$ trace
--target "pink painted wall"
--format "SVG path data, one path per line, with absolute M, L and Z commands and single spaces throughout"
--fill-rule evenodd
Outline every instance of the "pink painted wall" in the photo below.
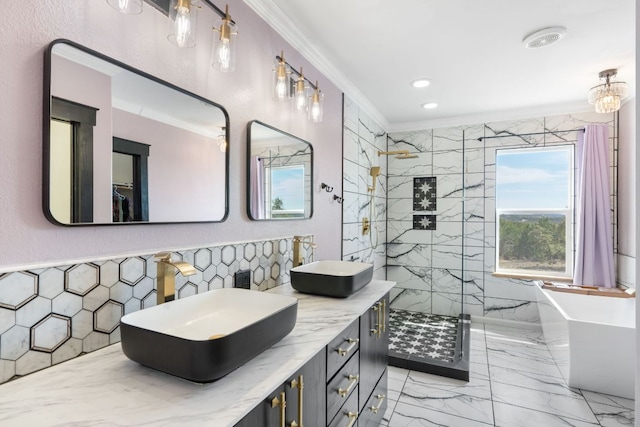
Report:
M 230 74 L 219 73 L 210 66 L 211 37 L 210 25 L 218 17 L 205 7 L 199 13 L 198 46 L 183 52 L 166 41 L 166 17 L 145 4 L 143 15 L 124 16 L 111 9 L 105 1 L 67 0 L 26 0 L 17 8 L 9 8 L 4 11 L 0 52 L 3 57 L 0 105 L 0 144 L 4 151 L 0 159 L 0 272 L 40 264 L 63 263 L 74 260 L 90 260 L 98 257 L 152 252 L 162 250 L 311 233 L 316 235 L 316 259 L 339 259 L 341 243 L 341 207 L 330 199 L 330 194 L 319 191 L 320 182 L 325 182 L 334 187 L 334 194 L 341 194 L 342 171 L 341 166 L 342 104 L 340 91 L 305 60 L 240 0 L 228 0 L 230 11 L 239 28 L 236 71 Z M 226 223 L 198 224 L 61 227 L 48 223 L 42 212 L 41 196 L 42 188 L 42 100 L 43 54 L 47 45 L 56 38 L 66 38 L 84 45 L 225 106 L 230 116 L 230 214 Z M 315 151 L 314 196 L 314 216 L 310 221 L 252 222 L 246 215 L 246 177 L 245 164 L 246 125 L 252 119 L 257 119 L 312 142 Z M 326 95 L 324 121 L 318 124 L 299 119 L 288 108 L 273 101 L 271 95 L 271 69 L 275 56 L 282 50 L 295 68 L 303 66 L 309 78 L 318 80 Z
M 191 221 L 202 221 L 207 219 L 224 217 L 224 173 L 225 155 L 220 150 L 216 141 L 208 137 L 120 110 L 113 110 L 113 135 L 122 138 L 149 145 L 148 170 L 149 212 L 149 221 L 154 222 L 172 221 L 176 218 L 187 218 Z

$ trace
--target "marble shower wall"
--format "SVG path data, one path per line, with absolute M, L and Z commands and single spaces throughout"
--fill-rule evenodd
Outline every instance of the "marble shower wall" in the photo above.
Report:
M 31 373 L 99 349 L 120 341 L 119 319 L 123 315 L 156 305 L 156 265 L 153 253 L 143 255 L 11 272 L 0 274 L 0 383 Z M 196 268 L 196 274 L 191 276 L 176 275 L 176 299 L 182 298 L 215 289 L 233 287 L 235 271 L 249 269 L 252 277 L 251 289 L 263 291 L 290 282 L 289 270 L 292 266 L 292 237 L 272 240 L 258 241 L 177 251 L 172 252 L 173 259 L 187 261 Z M 312 260 L 313 252 L 304 252 L 305 259 Z
M 345 95 L 344 100 L 343 166 L 343 259 L 370 263 L 374 263 L 374 278 L 385 279 L 386 245 L 387 221 L 386 202 L 388 168 L 387 170 L 387 156 L 378 156 L 378 151 L 387 151 L 387 133 Z M 374 206 L 371 206 L 371 193 L 367 189 L 373 184 L 370 172 L 372 166 L 380 166 L 380 174 L 377 179 L 374 201 Z M 362 218 L 369 218 L 371 225 L 369 234 L 362 235 Z
M 611 144 L 612 221 L 614 225 L 614 248 L 616 248 L 617 128 L 617 116 L 613 114 L 580 113 L 505 122 L 486 123 L 477 125 L 394 133 L 389 134 L 389 150 L 406 149 L 419 155 L 417 159 L 390 161 L 388 183 L 388 279 L 398 283 L 393 292 L 393 307 L 440 314 L 457 315 L 462 312 L 476 316 L 526 322 L 539 322 L 532 282 L 526 280 L 499 278 L 492 275 L 495 265 L 495 157 L 497 149 L 565 144 L 575 144 L 577 137 L 575 130 L 589 123 L 600 122 L 609 123 Z M 412 183 L 414 177 L 437 176 L 437 225 L 434 231 L 413 229 Z M 547 133 L 525 136 L 521 135 L 539 132 Z

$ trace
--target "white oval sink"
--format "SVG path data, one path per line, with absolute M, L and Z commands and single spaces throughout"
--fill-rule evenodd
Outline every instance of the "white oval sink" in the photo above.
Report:
M 218 379 L 250 360 L 286 336 L 294 327 L 297 316 L 297 299 L 293 297 L 235 288 L 214 290 L 139 311 L 123 316 L 120 321 L 122 350 L 128 358 L 149 367 L 193 381 L 208 382 Z
M 292 287 L 300 292 L 318 295 L 346 298 L 361 289 L 371 281 L 373 273 L 373 265 L 366 263 L 344 261 L 324 260 L 302 265 L 291 269 L 291 283 Z

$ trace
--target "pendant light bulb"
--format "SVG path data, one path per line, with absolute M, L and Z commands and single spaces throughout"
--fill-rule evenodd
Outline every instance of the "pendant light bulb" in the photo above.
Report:
M 197 6 L 196 1 L 188 0 L 171 0 L 170 12 L 169 16 L 171 24 L 170 33 L 167 39 L 181 49 L 195 46 L 195 31 L 197 15 Z
M 277 62 L 275 68 L 274 95 L 277 101 L 282 101 L 287 100 L 289 96 L 288 72 L 283 52 L 281 52 L 280 58 Z
M 237 28 L 232 21 L 228 11 L 228 5 L 226 5 L 224 18 L 216 22 L 213 30 L 218 32 L 218 37 L 214 37 L 213 67 L 223 72 L 232 72 L 235 68 L 235 44 L 234 39 L 237 34 Z
M 300 69 L 300 74 L 298 79 L 295 85 L 295 92 L 294 103 L 296 110 L 300 111 L 304 111 L 307 106 L 307 97 L 306 92 L 305 81 L 302 66 Z
M 323 114 L 323 106 L 324 94 L 320 91 L 317 80 L 316 83 L 316 88 L 311 96 L 310 104 L 309 109 L 309 118 L 314 122 L 321 122 Z
M 107 0 L 107 3 L 114 9 L 123 14 L 131 15 L 140 14 L 142 11 L 142 0 Z

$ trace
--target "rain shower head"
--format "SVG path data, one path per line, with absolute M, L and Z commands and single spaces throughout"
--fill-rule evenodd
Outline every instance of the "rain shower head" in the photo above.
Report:
M 416 154 L 410 154 L 409 150 L 404 149 L 404 150 L 387 151 L 387 152 L 382 151 L 378 151 L 378 156 L 385 155 L 395 155 L 396 160 L 397 159 L 405 159 L 416 158 L 419 156 Z

